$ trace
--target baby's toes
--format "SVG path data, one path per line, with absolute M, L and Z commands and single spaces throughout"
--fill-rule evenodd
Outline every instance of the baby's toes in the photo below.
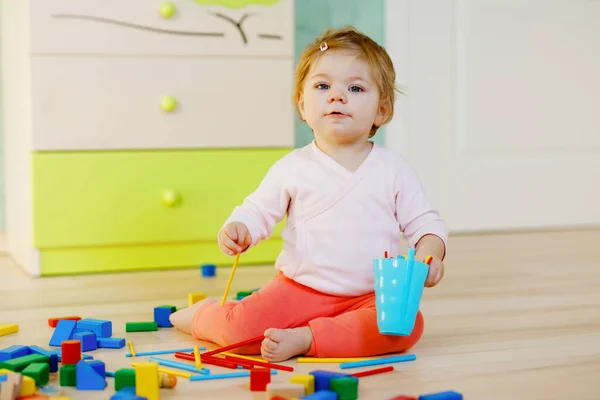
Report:
M 262 348 L 263 348 L 269 351 L 275 351 L 278 347 L 278 343 L 277 343 L 272 340 L 268 338 L 265 338 L 262 343 Z

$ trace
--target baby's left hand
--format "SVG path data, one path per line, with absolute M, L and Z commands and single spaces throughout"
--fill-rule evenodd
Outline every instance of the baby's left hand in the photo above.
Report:
M 440 282 L 444 275 L 444 265 L 442 261 L 434 256 L 429 266 L 429 270 L 427 278 L 425 283 L 425 287 L 432 287 L 436 285 Z M 424 262 L 430 254 L 425 251 L 418 251 L 415 255 L 415 260 Z

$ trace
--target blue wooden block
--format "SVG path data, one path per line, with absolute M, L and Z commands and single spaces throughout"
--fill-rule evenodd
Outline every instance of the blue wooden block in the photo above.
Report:
M 76 327 L 77 323 L 76 321 L 68 320 L 60 320 L 57 325 L 49 342 L 49 346 L 60 347 L 63 341 L 67 340 L 71 340 Z
M 30 350 L 28 346 L 18 345 L 14 345 L 0 350 L 0 362 L 28 355 L 30 354 Z
M 106 370 L 105 363 L 102 361 L 98 360 L 88 361 L 88 365 L 90 365 L 98 374 L 104 378 L 106 377 Z
M 88 351 L 96 350 L 98 346 L 97 345 L 97 337 L 95 333 L 91 332 L 86 332 L 82 333 L 75 333 L 72 338 L 81 342 L 83 352 Z
M 156 322 L 159 327 L 173 327 L 169 319 L 170 315 L 176 311 L 176 307 L 169 305 L 159 306 L 154 308 L 154 322 Z
M 55 351 L 47 350 L 37 346 L 29 346 L 30 352 L 32 353 L 44 355 L 48 357 L 49 359 L 49 372 L 53 373 L 58 371 L 59 370 L 58 365 L 59 360 L 58 359 L 58 354 L 55 353 Z
M 338 396 L 337 392 L 327 390 L 323 390 L 321 391 L 312 393 L 312 394 L 302 397 L 301 398 L 301 399 L 312 400 L 337 400 Z
M 205 277 L 214 277 L 216 274 L 216 265 L 212 264 L 204 264 L 201 266 L 202 270 L 202 276 Z
M 315 380 L 315 386 L 314 390 L 315 392 L 323 390 L 330 390 L 330 382 L 332 378 L 345 377 L 351 377 L 351 375 L 347 374 L 330 371 L 320 370 L 316 370 L 309 373 L 314 376 Z
M 427 394 L 419 396 L 418 400 L 463 400 L 463 396 L 459 393 L 454 391 L 444 391 L 446 392 L 441 392 L 429 394 Z
M 97 347 L 100 348 L 114 348 L 116 349 L 125 347 L 125 339 L 121 338 L 98 338 L 97 341 Z
M 105 389 L 107 385 L 106 380 L 91 367 L 87 361 L 83 360 L 76 364 L 76 386 L 77 390 L 96 390 L 101 391 Z
M 117 392 L 111 397 L 110 396 L 110 400 L 146 400 L 146 398 L 144 397 L 137 396 L 135 387 L 129 386 L 123 388 Z
M 89 331 L 95 333 L 98 338 L 108 338 L 112 336 L 112 322 L 107 320 L 102 320 L 85 318 L 77 321 L 77 329 L 84 331 Z

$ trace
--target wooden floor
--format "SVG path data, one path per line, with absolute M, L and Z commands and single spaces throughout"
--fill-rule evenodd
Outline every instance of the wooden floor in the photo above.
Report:
M 600 230 L 554 233 L 529 233 L 451 238 L 446 276 L 439 286 L 426 290 L 422 302 L 425 324 L 424 338 L 412 351 L 417 357 L 416 361 L 396 365 L 396 372 L 360 379 L 360 399 L 384 400 L 400 394 L 416 395 L 445 390 L 462 392 L 466 399 L 600 399 Z M 202 278 L 199 269 L 34 279 L 27 278 L 4 257 L 0 262 L 0 323 L 19 323 L 19 333 L 0 338 L 0 348 L 14 344 L 47 346 L 52 330 L 47 324 L 48 317 L 72 315 L 113 320 L 113 337 L 125 337 L 133 342 L 137 352 L 194 346 L 191 338 L 170 328 L 151 333 L 125 333 L 125 321 L 153 320 L 153 307 L 162 304 L 186 305 L 188 291 L 202 291 L 220 298 L 227 280 L 229 268 L 219 269 L 217 278 Z M 176 389 L 161 389 L 161 399 L 265 399 L 265 394 L 248 391 L 248 377 L 232 380 L 191 382 L 180 378 Z M 271 267 L 246 267 L 238 269 L 231 292 L 259 287 L 272 277 L 274 272 Z M 130 366 L 131 359 L 124 356 L 128 349 L 89 352 L 93 357 L 105 361 L 108 371 Z M 286 381 L 294 374 L 323 368 L 339 370 L 336 364 L 300 364 L 290 361 L 296 372 L 280 372 L 272 381 Z M 108 377 L 108 387 L 105 392 L 77 392 L 70 388 L 63 389 L 71 398 L 108 399 L 114 391 L 113 379 Z

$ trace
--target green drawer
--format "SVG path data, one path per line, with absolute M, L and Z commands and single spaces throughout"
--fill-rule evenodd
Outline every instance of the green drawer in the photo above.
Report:
M 37 248 L 68 248 L 98 246 L 116 246 L 138 244 L 158 244 L 215 241 L 218 231 L 235 206 L 256 188 L 271 165 L 292 149 L 237 149 L 205 150 L 79 152 L 40 152 L 33 155 L 34 242 Z M 280 236 L 281 222 L 273 234 L 274 239 Z

